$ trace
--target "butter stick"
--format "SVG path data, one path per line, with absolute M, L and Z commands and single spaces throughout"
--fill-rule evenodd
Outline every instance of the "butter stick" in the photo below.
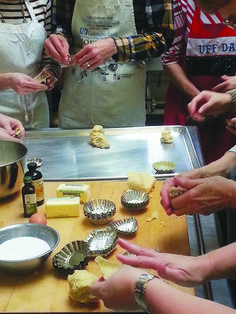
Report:
M 65 197 L 61 198 L 50 198 L 46 200 L 46 206 L 45 206 L 47 218 L 52 217 L 72 217 L 79 216 L 79 212 L 80 198 L 78 197 Z
M 85 203 L 89 201 L 91 193 L 90 190 L 90 186 L 88 185 L 69 184 L 68 184 L 60 184 L 57 189 L 57 198 L 69 196 L 80 197 L 80 201 L 81 203 Z

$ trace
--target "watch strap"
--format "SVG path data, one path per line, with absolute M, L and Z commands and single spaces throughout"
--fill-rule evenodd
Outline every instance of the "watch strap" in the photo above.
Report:
M 145 298 L 145 291 L 147 283 L 155 277 L 155 276 L 152 275 L 147 273 L 144 273 L 140 275 L 136 283 L 134 292 L 134 296 L 136 303 L 140 309 L 144 310 L 145 312 L 150 313 L 147 308 Z
M 236 89 L 232 89 L 234 90 L 230 90 L 225 93 L 230 94 L 232 99 L 231 104 L 231 108 L 230 110 L 231 114 L 236 114 Z

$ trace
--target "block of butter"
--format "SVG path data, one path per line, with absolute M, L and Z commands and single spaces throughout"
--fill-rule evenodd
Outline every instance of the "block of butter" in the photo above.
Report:
M 80 201 L 81 203 L 85 203 L 89 201 L 91 193 L 90 190 L 90 186 L 88 185 L 67 184 L 66 184 L 60 184 L 57 189 L 57 197 L 61 197 L 70 196 L 80 197 Z
M 64 197 L 62 198 L 48 198 L 46 201 L 46 207 L 45 205 L 46 212 L 46 216 L 49 217 L 70 217 L 79 216 L 80 197 Z

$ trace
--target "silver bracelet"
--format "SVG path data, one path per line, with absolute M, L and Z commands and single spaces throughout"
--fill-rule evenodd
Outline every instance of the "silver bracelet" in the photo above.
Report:
M 134 296 L 136 303 L 137 304 L 139 308 L 148 313 L 150 313 L 147 308 L 145 298 L 145 291 L 147 283 L 154 278 L 156 277 L 152 275 L 147 273 L 144 273 L 140 275 L 136 283 L 134 292 Z

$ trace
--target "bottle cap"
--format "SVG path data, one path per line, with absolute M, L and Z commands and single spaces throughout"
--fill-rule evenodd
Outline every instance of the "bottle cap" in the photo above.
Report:
M 27 165 L 27 166 L 30 172 L 31 171 L 36 171 L 37 165 L 37 163 L 35 162 L 29 162 Z
M 32 178 L 29 176 L 25 176 L 24 179 L 24 183 L 31 183 L 32 182 Z

